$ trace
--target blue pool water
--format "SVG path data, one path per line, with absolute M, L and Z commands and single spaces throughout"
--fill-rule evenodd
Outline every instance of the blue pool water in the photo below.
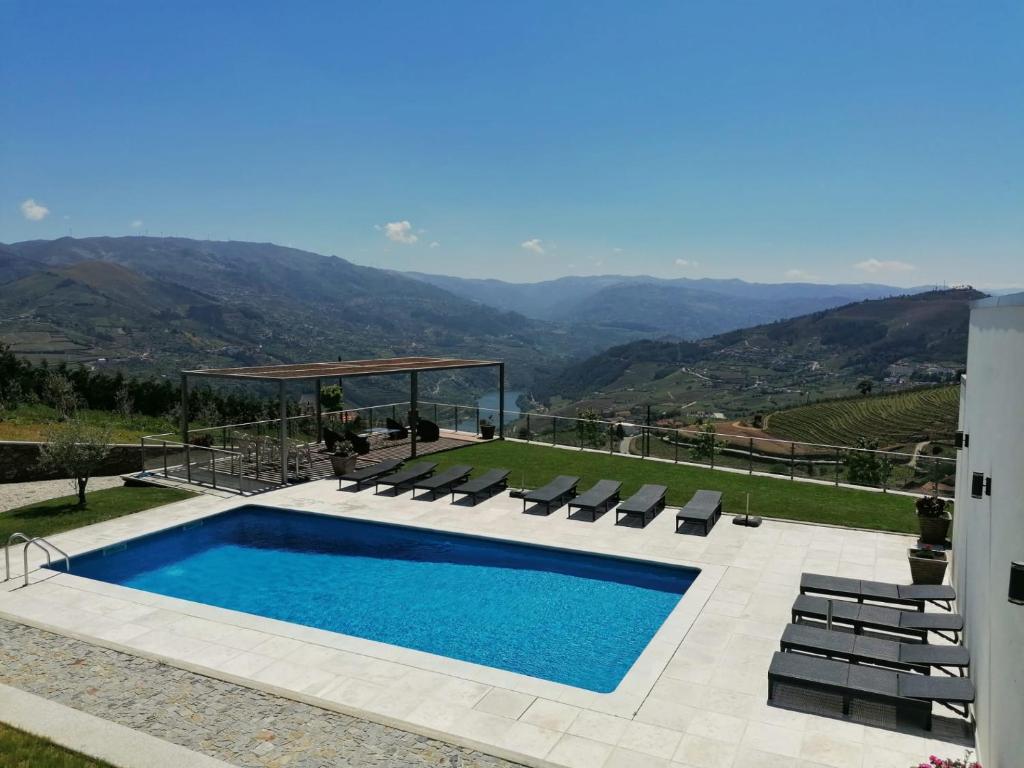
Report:
M 696 577 L 698 571 L 355 520 L 248 505 L 195 523 L 73 558 L 72 574 L 161 594 L 433 653 L 601 692 L 612 692 Z

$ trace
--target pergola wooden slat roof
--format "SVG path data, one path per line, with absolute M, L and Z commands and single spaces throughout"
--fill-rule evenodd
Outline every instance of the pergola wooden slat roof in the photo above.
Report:
M 315 380 L 316 384 L 315 405 L 316 435 L 318 443 L 322 437 L 321 380 L 373 375 L 410 374 L 410 456 L 415 458 L 417 451 L 418 394 L 418 373 L 427 371 L 497 366 L 499 395 L 498 422 L 499 440 L 504 433 L 504 363 L 500 361 L 426 357 L 403 357 L 395 358 L 228 368 L 216 368 L 181 371 L 181 427 L 182 443 L 187 444 L 189 440 L 189 378 L 195 376 L 242 380 L 267 381 L 277 382 L 279 403 L 279 433 L 281 484 L 286 485 L 288 468 L 286 388 L 287 382 Z
M 403 357 L 397 358 L 328 362 L 319 362 L 262 366 L 189 370 L 181 372 L 188 375 L 253 380 L 278 381 L 311 380 L 315 379 L 420 372 L 435 370 L 494 366 L 501 365 L 498 361 L 467 359 L 424 357 Z

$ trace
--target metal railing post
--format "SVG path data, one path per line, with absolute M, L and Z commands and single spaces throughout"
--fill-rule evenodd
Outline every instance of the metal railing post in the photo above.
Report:
M 608 444 L 609 454 L 614 454 L 614 429 L 609 425 L 608 434 Z
M 753 438 L 749 438 L 748 455 L 748 474 L 752 476 L 753 468 Z
M 839 483 L 840 471 L 840 452 L 837 447 L 835 454 L 835 464 L 834 483 L 836 487 Z
M 165 479 L 168 475 L 167 456 L 167 444 L 166 439 L 163 443 L 163 465 L 164 475 Z
M 458 405 L 454 405 L 454 431 L 457 433 L 459 430 L 458 407 Z
M 675 435 L 673 440 L 674 452 L 674 463 L 678 463 L 679 457 L 679 435 L 678 430 Z
M 790 449 L 790 479 L 793 480 L 795 476 L 795 443 L 791 442 Z
M 217 488 L 216 469 L 216 457 L 214 452 L 210 449 L 210 462 L 212 478 L 212 485 L 215 490 Z
M 185 449 L 186 471 L 187 482 L 191 483 L 191 471 L 190 448 L 189 443 L 185 442 Z
M 713 432 L 711 435 L 709 455 L 709 467 L 713 469 L 715 466 L 715 457 L 716 441 Z
M 526 438 L 528 443 L 531 442 L 532 437 L 531 434 L 530 419 L 530 415 L 528 412 L 526 415 Z

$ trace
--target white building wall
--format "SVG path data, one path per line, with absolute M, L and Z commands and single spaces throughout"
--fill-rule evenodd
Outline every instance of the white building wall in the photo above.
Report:
M 969 446 L 959 451 L 953 544 L 953 581 L 966 624 L 965 642 L 971 653 L 971 676 L 978 690 L 975 708 L 979 759 L 986 768 L 1020 768 L 1024 763 L 1024 607 L 1007 601 L 1011 561 L 1024 561 L 1024 294 L 974 301 L 971 312 L 966 380 L 963 386 L 960 412 L 961 428 L 968 436 Z M 979 472 L 992 481 L 992 494 L 973 499 L 971 489 L 972 474 Z

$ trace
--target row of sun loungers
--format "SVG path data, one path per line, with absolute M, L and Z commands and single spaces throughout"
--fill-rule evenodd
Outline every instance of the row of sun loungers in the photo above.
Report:
M 566 504 L 569 517 L 575 511 L 589 511 L 591 520 L 615 507 L 617 524 L 621 518 L 637 518 L 642 528 L 666 506 L 667 486 L 647 483 L 627 499 L 621 500 L 621 481 L 601 480 L 581 494 L 577 493 L 580 477 L 560 475 L 545 485 L 522 493 L 523 511 L 530 503 L 543 507 L 546 515 L 554 508 Z M 451 493 L 453 501 L 458 494 L 466 496 L 475 504 L 482 497 L 487 497 L 507 488 L 508 469 L 493 469 L 476 478 L 470 479 L 473 467 L 458 464 L 434 475 L 437 463 L 424 461 L 402 467 L 402 461 L 397 459 L 382 462 L 339 476 L 339 489 L 342 481 L 355 482 L 357 490 L 364 484 L 374 483 L 376 493 L 383 486 L 398 490 L 410 488 L 429 492 L 432 500 L 438 495 Z M 721 515 L 721 492 L 697 491 L 689 503 L 677 513 L 676 532 L 682 522 L 699 522 L 706 536 Z
M 794 692 L 804 704 L 796 708 L 822 715 L 838 705 L 843 714 L 893 712 L 899 726 L 908 723 L 931 730 L 933 704 L 944 706 L 965 717 L 976 694 L 967 674 L 971 654 L 957 643 L 964 624 L 961 616 L 951 612 L 955 593 L 948 585 L 902 585 L 805 573 L 792 612 L 792 623 L 786 627 L 780 640 L 780 651 L 774 654 L 768 673 L 768 700 L 777 704 Z M 937 603 L 950 613 L 926 613 L 925 603 Z M 951 640 L 954 644 L 930 643 L 930 633 Z

